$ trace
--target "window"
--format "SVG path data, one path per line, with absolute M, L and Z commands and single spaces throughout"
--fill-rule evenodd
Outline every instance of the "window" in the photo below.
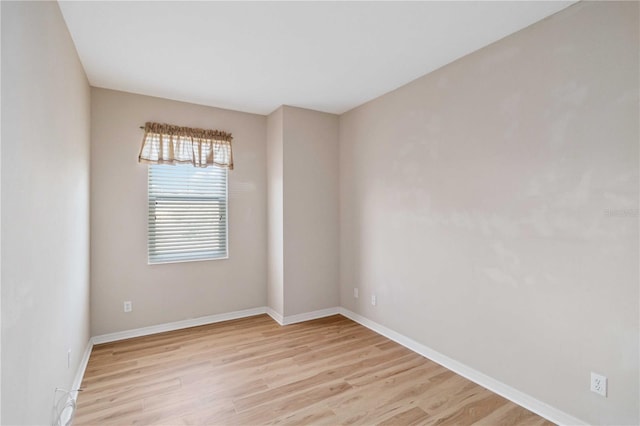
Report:
M 195 167 L 190 164 L 167 165 L 161 164 L 153 164 L 148 166 L 148 197 L 149 207 L 148 230 L 148 264 L 203 260 L 228 258 L 227 229 L 227 169 L 216 167 Z

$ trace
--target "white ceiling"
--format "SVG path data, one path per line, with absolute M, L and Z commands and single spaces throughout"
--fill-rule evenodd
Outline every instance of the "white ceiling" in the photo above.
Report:
M 546 17 L 570 5 L 573 1 L 438 2 L 152 2 L 112 1 L 78 2 L 60 1 L 60 6 L 91 85 L 106 88 L 267 115 L 282 104 L 335 113 L 341 113 L 392 90 Z

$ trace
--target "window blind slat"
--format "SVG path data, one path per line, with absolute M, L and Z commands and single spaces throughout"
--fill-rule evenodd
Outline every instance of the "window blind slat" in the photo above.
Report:
M 197 168 L 190 165 L 150 165 L 148 180 L 148 256 L 150 264 L 223 258 L 227 257 L 227 170 L 215 167 Z

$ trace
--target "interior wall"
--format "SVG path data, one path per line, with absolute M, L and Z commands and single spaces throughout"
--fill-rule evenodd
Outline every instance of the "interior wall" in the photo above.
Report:
M 340 117 L 340 276 L 342 305 L 578 418 L 594 424 L 639 424 L 639 407 L 638 168 L 639 66 L 638 2 L 582 2 L 345 114 Z M 591 370 L 609 377 L 609 394 L 606 399 L 589 390 Z M 377 294 L 377 307 L 369 303 L 370 294 Z M 360 299 L 353 298 L 353 287 L 360 288 Z
M 283 230 L 283 108 L 281 107 L 269 115 L 267 119 L 267 176 L 268 198 L 268 300 L 267 306 L 281 316 L 284 316 L 284 275 Z
M 97 88 L 91 88 L 91 230 L 92 234 L 91 251 L 91 327 L 93 336 L 215 314 L 265 306 L 267 302 L 266 117 L 258 115 Z M 147 165 L 136 162 L 144 132 L 139 128 L 148 120 L 192 127 L 221 129 L 233 134 L 234 170 L 229 172 L 229 258 L 219 260 L 147 265 Z M 133 309 L 131 313 L 123 313 L 123 301 L 132 301 Z
M 2 424 L 50 424 L 55 387 L 70 388 L 89 339 L 89 159 L 90 90 L 86 77 L 56 2 L 3 2 L 1 27 L 2 37 L 2 135 L 1 195 L 2 311 Z M 68 365 L 68 349 L 72 353 Z
M 284 265 L 284 315 L 289 316 L 339 306 L 338 278 L 339 248 L 338 231 L 338 174 L 338 119 L 336 115 L 306 109 L 283 106 L 283 169 L 283 195 L 284 209 L 283 213 Z

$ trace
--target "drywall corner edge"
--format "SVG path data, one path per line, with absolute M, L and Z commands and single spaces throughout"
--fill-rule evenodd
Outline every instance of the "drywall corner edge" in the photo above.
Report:
M 282 315 L 273 309 L 269 307 L 268 307 L 266 313 L 275 321 L 280 325 L 284 325 L 284 319 Z

